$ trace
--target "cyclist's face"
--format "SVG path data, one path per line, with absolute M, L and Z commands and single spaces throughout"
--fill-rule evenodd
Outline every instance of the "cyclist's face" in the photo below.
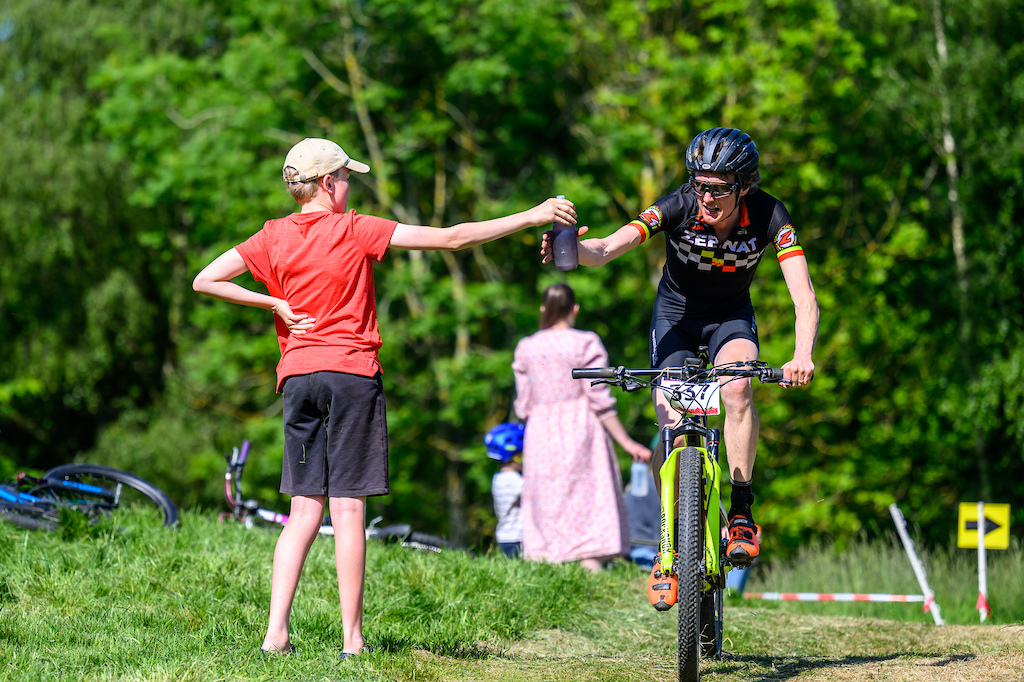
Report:
M 736 210 L 741 197 L 747 193 L 747 189 L 740 189 L 736 175 L 721 173 L 704 173 L 698 172 L 690 179 L 690 187 L 697 197 L 702 221 L 713 227 L 726 221 L 733 222 L 739 219 L 739 212 Z

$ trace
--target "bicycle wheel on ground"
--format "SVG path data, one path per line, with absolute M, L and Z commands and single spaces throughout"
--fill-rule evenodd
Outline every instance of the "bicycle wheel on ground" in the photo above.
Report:
M 385 542 L 397 543 L 403 547 L 437 553 L 444 551 L 464 549 L 456 544 L 442 537 L 412 530 L 410 524 L 393 524 L 388 526 L 378 527 L 373 527 L 369 530 L 368 537 L 378 539 Z
M 402 546 L 405 547 L 438 553 L 445 551 L 456 550 L 463 549 L 456 544 L 444 538 L 424 533 L 413 531 L 408 537 L 401 541 Z
M 161 521 L 164 526 L 175 526 L 179 520 L 178 509 L 166 494 L 155 485 L 139 477 L 110 467 L 88 464 L 69 464 L 56 467 L 46 472 L 42 478 L 76 484 L 79 488 L 41 484 L 33 494 L 45 494 L 61 501 L 73 505 L 81 501 L 81 506 L 95 509 L 102 508 L 88 492 L 89 487 L 101 488 L 112 501 L 106 508 L 112 512 L 116 510 L 129 510 L 153 515 Z
M 677 607 L 679 611 L 678 644 L 679 682 L 695 682 L 699 679 L 700 633 L 700 602 L 703 577 L 701 567 L 704 551 L 704 520 L 702 516 L 702 464 L 700 451 L 692 447 L 682 449 L 679 458 L 679 472 L 677 534 L 678 553 L 676 569 L 679 582 Z

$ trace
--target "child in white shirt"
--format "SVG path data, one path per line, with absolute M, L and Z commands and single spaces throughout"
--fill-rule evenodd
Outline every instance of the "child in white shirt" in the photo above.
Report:
M 495 533 L 495 539 L 500 549 L 507 557 L 514 558 L 520 556 L 522 545 L 522 521 L 520 500 L 523 487 L 522 466 L 522 454 L 524 425 L 519 423 L 504 423 L 493 428 L 485 435 L 485 443 L 489 457 L 501 463 L 501 467 L 492 480 L 492 494 L 497 522 Z

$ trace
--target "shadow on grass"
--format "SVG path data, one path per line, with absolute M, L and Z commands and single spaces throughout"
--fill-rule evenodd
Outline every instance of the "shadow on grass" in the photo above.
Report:
M 427 642 L 421 641 L 417 642 L 410 638 L 387 635 L 372 638 L 373 646 L 379 650 L 391 653 L 402 653 L 412 651 L 417 651 L 430 655 L 442 656 L 456 659 L 481 660 L 495 656 L 495 652 L 478 642 L 465 643 L 452 639 L 448 641 L 433 641 Z
M 746 673 L 750 682 L 776 682 L 794 678 L 807 671 L 828 668 L 841 668 L 888 661 L 904 658 L 907 654 L 892 654 L 873 656 L 848 656 L 836 658 L 822 657 L 805 657 L 730 655 L 726 654 L 711 672 L 728 673 Z M 926 654 L 914 654 L 913 658 L 927 658 L 943 656 L 938 660 L 922 664 L 927 666 L 942 667 L 957 662 L 962 662 L 975 658 L 973 654 L 952 655 Z M 737 663 L 747 663 L 750 667 L 735 665 Z

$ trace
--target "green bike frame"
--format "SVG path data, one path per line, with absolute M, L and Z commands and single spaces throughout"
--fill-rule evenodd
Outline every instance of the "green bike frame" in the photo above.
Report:
M 705 447 L 696 447 L 701 454 L 704 488 L 705 534 L 705 590 L 719 583 L 720 560 L 721 516 L 719 510 L 720 506 L 721 468 L 717 458 L 711 455 Z M 678 457 L 683 447 L 672 450 L 660 469 L 661 489 L 661 532 L 660 545 L 662 572 L 675 571 L 674 555 L 676 524 L 675 515 L 678 485 Z

